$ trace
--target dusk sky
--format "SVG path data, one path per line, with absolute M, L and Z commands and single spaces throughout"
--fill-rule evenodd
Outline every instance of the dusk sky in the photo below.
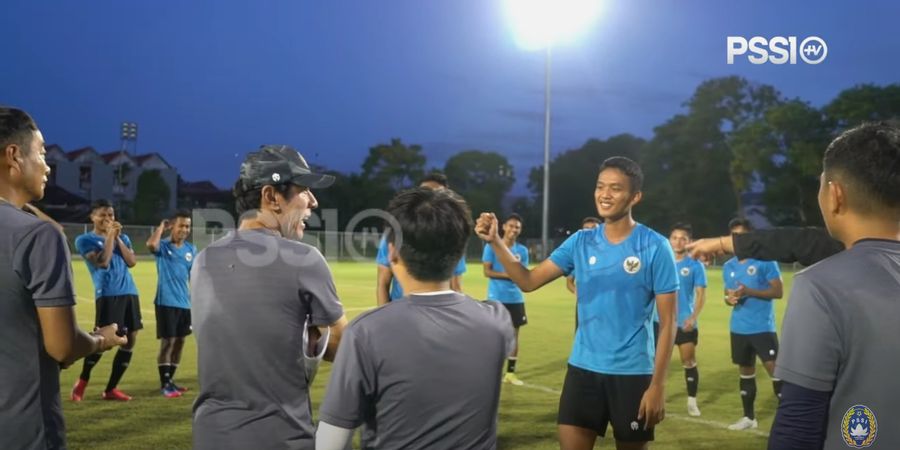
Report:
M 390 0 L 318 1 L 308 0 L 145 2 L 102 0 L 80 1 L 4 0 L 0 24 L 3 68 L 0 72 L 0 103 L 24 108 L 36 118 L 48 143 L 60 144 L 67 151 L 89 145 L 104 153 L 119 148 L 119 123 L 133 120 L 140 125 L 138 153 L 159 152 L 189 181 L 208 179 L 225 188 L 233 183 L 243 156 L 263 143 L 284 143 L 297 147 L 311 162 L 346 172 L 358 170 L 370 147 L 394 137 L 423 146 L 430 167 L 442 167 L 448 156 L 466 149 L 495 150 L 507 156 L 515 167 L 521 193 L 528 169 L 542 163 L 544 54 L 518 47 L 501 0 Z M 820 107 L 843 89 L 862 83 L 888 84 L 900 81 L 900 3 L 895 0 L 788 2 L 779 1 L 603 0 L 597 20 L 574 41 L 554 47 L 552 151 L 556 153 L 579 146 L 590 138 L 606 138 L 626 131 L 649 139 L 653 128 L 676 114 L 701 80 L 734 74 L 777 87 L 786 97 L 798 97 Z M 821 36 L 828 45 L 828 58 L 820 65 L 751 65 L 744 56 L 726 65 L 726 36 Z

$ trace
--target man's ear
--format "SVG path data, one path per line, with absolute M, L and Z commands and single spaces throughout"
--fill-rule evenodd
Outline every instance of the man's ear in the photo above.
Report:
M 399 262 L 399 254 L 397 250 L 394 246 L 394 244 L 389 242 L 388 245 L 388 258 L 391 263 L 395 264 Z
M 633 207 L 639 203 L 642 199 L 642 191 L 637 191 L 639 192 L 635 193 L 630 203 L 630 206 Z
M 3 155 L 5 159 L 5 163 L 9 168 L 14 168 L 21 170 L 20 166 L 23 160 L 22 150 L 20 146 L 16 144 L 8 144 L 3 150 Z
M 828 181 L 828 193 L 830 213 L 833 215 L 838 215 L 847 212 L 846 195 L 846 189 L 838 180 Z
M 270 209 L 277 213 L 280 213 L 281 208 L 279 204 L 275 188 L 271 185 L 264 185 L 261 191 L 261 210 L 264 205 L 268 205 L 268 209 Z

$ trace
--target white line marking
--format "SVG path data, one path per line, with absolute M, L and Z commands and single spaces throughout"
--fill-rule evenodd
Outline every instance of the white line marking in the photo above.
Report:
M 686 416 L 675 413 L 666 412 L 665 417 L 681 421 L 695 423 L 725 430 L 728 430 L 729 424 L 715 421 Z M 522 387 L 547 393 L 556 395 L 560 395 L 561 391 L 556 389 L 540 385 L 529 383 L 525 383 Z M 769 437 L 769 433 L 758 429 L 750 429 L 741 431 L 763 437 Z

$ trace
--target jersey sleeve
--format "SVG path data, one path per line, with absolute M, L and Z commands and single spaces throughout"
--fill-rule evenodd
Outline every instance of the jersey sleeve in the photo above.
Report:
M 695 261 L 695 268 L 693 272 L 694 282 L 694 287 L 706 287 L 708 286 L 706 269 L 703 264 L 698 261 Z
M 374 363 L 368 359 L 372 357 L 372 352 L 366 351 L 364 337 L 360 335 L 360 323 L 356 321 L 344 330 L 333 366 L 327 390 L 319 414 L 319 420 L 339 427 L 349 429 L 354 429 L 363 423 L 365 419 L 364 414 L 373 408 L 375 379 Z
M 86 235 L 82 235 L 77 237 L 75 241 L 75 246 L 80 255 L 86 257 L 90 253 L 97 251 L 101 251 L 102 247 L 99 245 L 92 239 Z
M 386 238 L 382 238 L 379 243 L 379 245 L 376 257 L 376 263 L 381 266 L 390 268 L 390 264 L 388 252 L 388 244 Z
M 802 273 L 794 277 L 792 290 L 782 326 L 780 349 L 777 359 L 775 376 L 787 382 L 813 390 L 827 392 L 833 390 L 842 357 L 842 349 L 840 328 L 833 322 L 833 317 L 840 317 L 839 312 L 830 307 L 817 287 Z
M 660 242 L 657 246 L 651 263 L 652 273 L 652 282 L 654 293 L 656 295 L 674 292 L 678 290 L 679 284 L 675 259 L 674 254 L 668 242 Z
M 465 255 L 465 253 L 458 263 L 454 272 L 454 276 L 459 276 L 465 273 L 467 269 Z
M 120 236 L 126 247 L 133 250 L 133 246 L 131 241 L 129 237 L 125 234 L 121 234 Z
M 36 307 L 47 307 L 75 305 L 75 295 L 70 257 L 64 236 L 48 222 L 39 225 L 19 242 L 14 251 L 13 268 L 23 281 L 26 288 L 30 293 Z
M 527 247 L 523 246 L 520 247 L 520 252 L 521 262 L 523 266 L 527 268 L 530 263 L 530 260 L 528 251 Z
M 574 269 L 574 256 L 576 247 L 580 241 L 582 233 L 582 231 L 578 231 L 567 239 L 556 249 L 552 252 L 549 258 L 555 265 L 561 269 L 565 276 L 572 273 Z
M 490 244 L 484 246 L 482 254 L 482 263 L 489 263 L 494 264 L 495 260 L 494 256 L 495 254 Z
M 333 324 L 344 314 L 342 304 L 338 298 L 332 274 L 324 258 L 318 250 L 312 249 L 308 257 L 316 260 L 301 272 L 301 296 L 309 301 L 311 324 L 317 326 L 323 326 Z
M 779 267 L 777 263 L 773 261 L 766 262 L 766 281 L 770 282 L 781 278 L 781 275 Z

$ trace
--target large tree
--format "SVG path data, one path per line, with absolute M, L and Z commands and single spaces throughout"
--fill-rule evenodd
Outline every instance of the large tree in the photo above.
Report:
M 137 184 L 137 192 L 133 203 L 134 213 L 134 220 L 140 224 L 151 224 L 158 223 L 169 208 L 169 204 L 171 192 L 168 186 L 158 170 L 149 170 L 144 172 L 138 177 Z
M 495 152 L 487 152 L 475 150 L 469 150 L 458 153 L 446 161 L 444 172 L 447 177 L 451 188 L 464 197 L 475 215 L 485 211 L 501 212 L 503 198 L 511 188 L 515 181 L 512 167 L 505 156 Z

